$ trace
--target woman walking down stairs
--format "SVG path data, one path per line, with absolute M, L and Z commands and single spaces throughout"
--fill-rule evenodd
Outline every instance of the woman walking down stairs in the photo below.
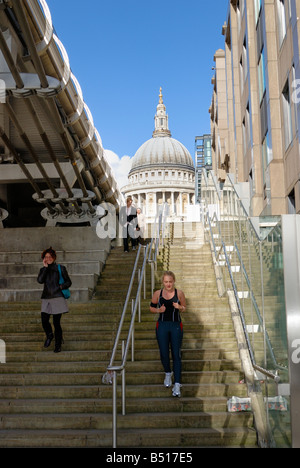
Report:
M 228 414 L 226 401 L 232 396 L 247 396 L 246 386 L 241 382 L 243 377 L 227 299 L 218 297 L 213 267 L 209 247 L 203 243 L 201 226 L 193 239 L 192 233 L 185 229 L 183 235 L 175 236 L 172 244 L 167 244 L 159 260 L 158 275 L 164 270 L 172 270 L 176 273 L 178 287 L 184 291 L 187 299 L 187 312 L 183 315 L 184 335 L 182 350 L 182 381 L 181 398 L 172 398 L 172 388 L 165 388 L 156 338 L 154 317 L 149 313 L 150 291 L 147 299 L 142 301 L 142 323 L 135 325 L 135 362 L 128 362 L 126 374 L 126 416 L 118 415 L 118 447 L 257 447 L 252 413 Z M 109 361 L 119 319 L 130 278 L 128 262 L 134 262 L 134 253 L 124 258 L 121 249 L 115 248 L 111 253 L 97 287 L 95 299 L 87 304 L 70 304 L 70 313 L 65 322 L 65 339 L 64 352 L 59 355 L 43 351 L 38 304 L 0 304 L 0 338 L 5 341 L 7 348 L 6 364 L 0 364 L 0 447 L 112 447 L 112 388 L 101 383 Z
M 175 225 L 174 238 L 171 243 L 165 243 L 165 249 L 161 254 L 158 268 L 156 289 L 162 287 L 159 281 L 163 272 L 171 269 L 176 275 L 176 286 L 184 292 L 187 300 L 187 310 L 182 316 L 184 332 L 182 351 L 182 386 L 180 399 L 172 397 L 172 386 L 168 390 L 164 385 L 164 372 L 161 365 L 159 352 L 155 334 L 156 317 L 149 313 L 149 300 L 144 301 L 142 315 L 142 323 L 137 325 L 135 331 L 135 363 L 128 363 L 127 380 L 127 416 L 118 418 L 118 446 L 151 447 L 256 447 L 256 432 L 253 427 L 253 415 L 249 413 L 229 414 L 227 410 L 227 400 L 232 396 L 247 397 L 247 388 L 242 382 L 244 378 L 227 298 L 220 299 L 217 292 L 216 280 L 209 246 L 205 245 L 202 225 L 192 226 Z
M 94 293 L 94 299 L 88 303 L 70 304 L 70 312 L 66 317 L 64 325 L 64 346 L 62 354 L 54 355 L 52 346 L 48 351 L 43 348 L 44 337 L 40 323 L 40 302 L 28 303 L 0 303 L 0 339 L 6 344 L 6 364 L 0 363 L 0 448 L 41 447 L 88 447 L 111 446 L 111 432 L 112 408 L 111 387 L 107 387 L 102 384 L 102 377 L 106 370 L 111 353 L 118 323 L 129 284 L 131 271 L 136 258 L 135 254 L 125 256 L 122 248 L 116 247 L 111 252 Z

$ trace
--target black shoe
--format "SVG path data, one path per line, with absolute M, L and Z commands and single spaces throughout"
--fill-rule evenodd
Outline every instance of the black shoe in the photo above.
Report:
M 60 353 L 62 351 L 61 346 L 61 344 L 55 344 L 54 354 L 55 353 Z
M 53 333 L 49 335 L 49 337 L 48 335 L 44 344 L 44 348 L 49 348 L 53 339 L 54 339 L 54 337 Z

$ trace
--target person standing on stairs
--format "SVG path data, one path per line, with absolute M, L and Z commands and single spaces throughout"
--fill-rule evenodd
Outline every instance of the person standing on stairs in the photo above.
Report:
M 139 228 L 137 218 L 137 212 L 136 208 L 132 206 L 133 201 L 132 197 L 128 196 L 126 200 L 126 206 L 121 207 L 120 212 L 119 218 L 120 230 L 123 240 L 124 252 L 127 253 L 129 252 L 129 240 L 131 238 L 132 250 L 136 250 L 137 240 L 139 236 Z
M 173 272 L 168 271 L 164 273 L 162 278 L 163 288 L 154 293 L 150 307 L 151 312 L 159 315 L 156 327 L 156 335 L 160 351 L 161 361 L 164 368 L 165 374 L 164 384 L 167 389 L 172 386 L 172 374 L 170 362 L 169 349 L 171 344 L 171 349 L 173 362 L 174 380 L 175 381 L 172 393 L 174 397 L 181 397 L 181 348 L 183 336 L 183 328 L 180 313 L 186 311 L 186 299 L 183 292 L 175 288 L 175 276 Z
M 57 353 L 61 352 L 61 347 L 63 340 L 63 335 L 61 325 L 61 321 L 62 315 L 69 312 L 68 304 L 61 290 L 71 288 L 72 283 L 69 277 L 66 267 L 61 264 L 61 272 L 64 280 L 64 284 L 59 284 L 60 276 L 58 266 L 56 263 L 56 253 L 51 247 L 42 253 L 43 265 L 39 273 L 37 280 L 39 284 L 44 284 L 43 292 L 41 297 L 42 301 L 41 310 L 41 315 L 42 325 L 46 335 L 46 340 L 44 344 L 44 348 L 49 348 L 54 337 L 55 337 L 55 347 L 54 352 Z M 54 335 L 50 321 L 50 317 L 53 316 L 53 322 L 55 330 Z

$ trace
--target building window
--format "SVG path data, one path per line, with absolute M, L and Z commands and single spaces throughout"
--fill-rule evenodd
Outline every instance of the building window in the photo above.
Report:
M 292 122 L 291 103 L 289 85 L 289 81 L 287 80 L 282 93 L 282 97 L 283 117 L 284 130 L 285 140 L 285 149 L 286 151 L 292 141 Z
M 237 12 L 238 28 L 239 33 L 241 29 L 241 25 L 245 10 L 245 0 L 238 0 L 237 3 Z
M 296 214 L 296 206 L 295 193 L 294 189 L 293 189 L 288 196 L 288 213 L 291 214 Z
M 262 101 L 266 90 L 266 86 L 265 69 L 265 65 L 264 48 L 261 53 L 261 54 L 258 66 L 258 73 L 259 89 L 259 93 L 260 105 Z
M 255 9 L 255 13 L 256 23 L 257 24 L 259 17 L 261 9 L 262 3 L 261 5 L 261 0 L 254 0 Z
M 294 111 L 295 129 L 295 133 L 297 134 L 299 129 L 298 120 L 298 114 L 297 105 L 299 102 L 298 98 L 295 94 L 295 90 L 292 94 L 292 99 Z M 295 64 L 293 64 L 292 71 L 293 83 L 292 87 L 294 88 L 297 87 L 297 83 L 298 83 L 296 76 L 296 73 Z
M 263 141 L 262 146 L 262 156 L 263 170 L 264 176 L 268 166 L 272 160 L 273 158 L 272 154 L 272 150 L 269 139 L 269 133 L 267 133 Z
M 248 62 L 247 49 L 246 36 L 245 36 L 243 44 L 242 54 L 240 60 L 240 71 L 241 89 L 243 93 L 243 91 L 245 82 L 248 76 Z
M 248 76 L 248 64 L 247 47 L 247 42 L 246 37 L 245 35 L 243 46 L 243 53 L 242 51 L 243 62 L 244 80 L 245 82 Z
M 279 43 L 280 49 L 281 47 L 283 42 L 286 36 L 287 31 L 286 26 L 286 21 L 285 4 L 285 0 L 277 0 L 277 7 L 278 25 Z
M 251 142 L 251 134 L 250 121 L 250 117 L 249 102 L 247 105 L 245 116 L 243 122 L 243 135 L 244 151 L 244 155 L 246 155 L 246 153 Z

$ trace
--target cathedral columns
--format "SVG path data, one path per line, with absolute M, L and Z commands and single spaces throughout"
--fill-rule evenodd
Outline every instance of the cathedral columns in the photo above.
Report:
M 148 192 L 144 191 L 136 192 L 128 192 L 127 195 L 131 195 L 134 201 L 135 208 L 140 208 L 148 220 L 153 220 L 159 212 L 161 206 L 166 203 L 169 205 L 169 216 L 172 218 L 178 218 L 179 221 L 187 215 L 187 206 L 194 203 L 194 197 L 193 193 L 186 191 L 183 192 L 170 189 L 160 189 L 153 190 Z
M 176 210 L 175 209 L 175 203 L 174 192 L 171 192 L 171 215 L 175 215 Z
M 182 216 L 183 214 L 183 205 L 182 194 L 180 191 L 179 196 L 179 215 Z

